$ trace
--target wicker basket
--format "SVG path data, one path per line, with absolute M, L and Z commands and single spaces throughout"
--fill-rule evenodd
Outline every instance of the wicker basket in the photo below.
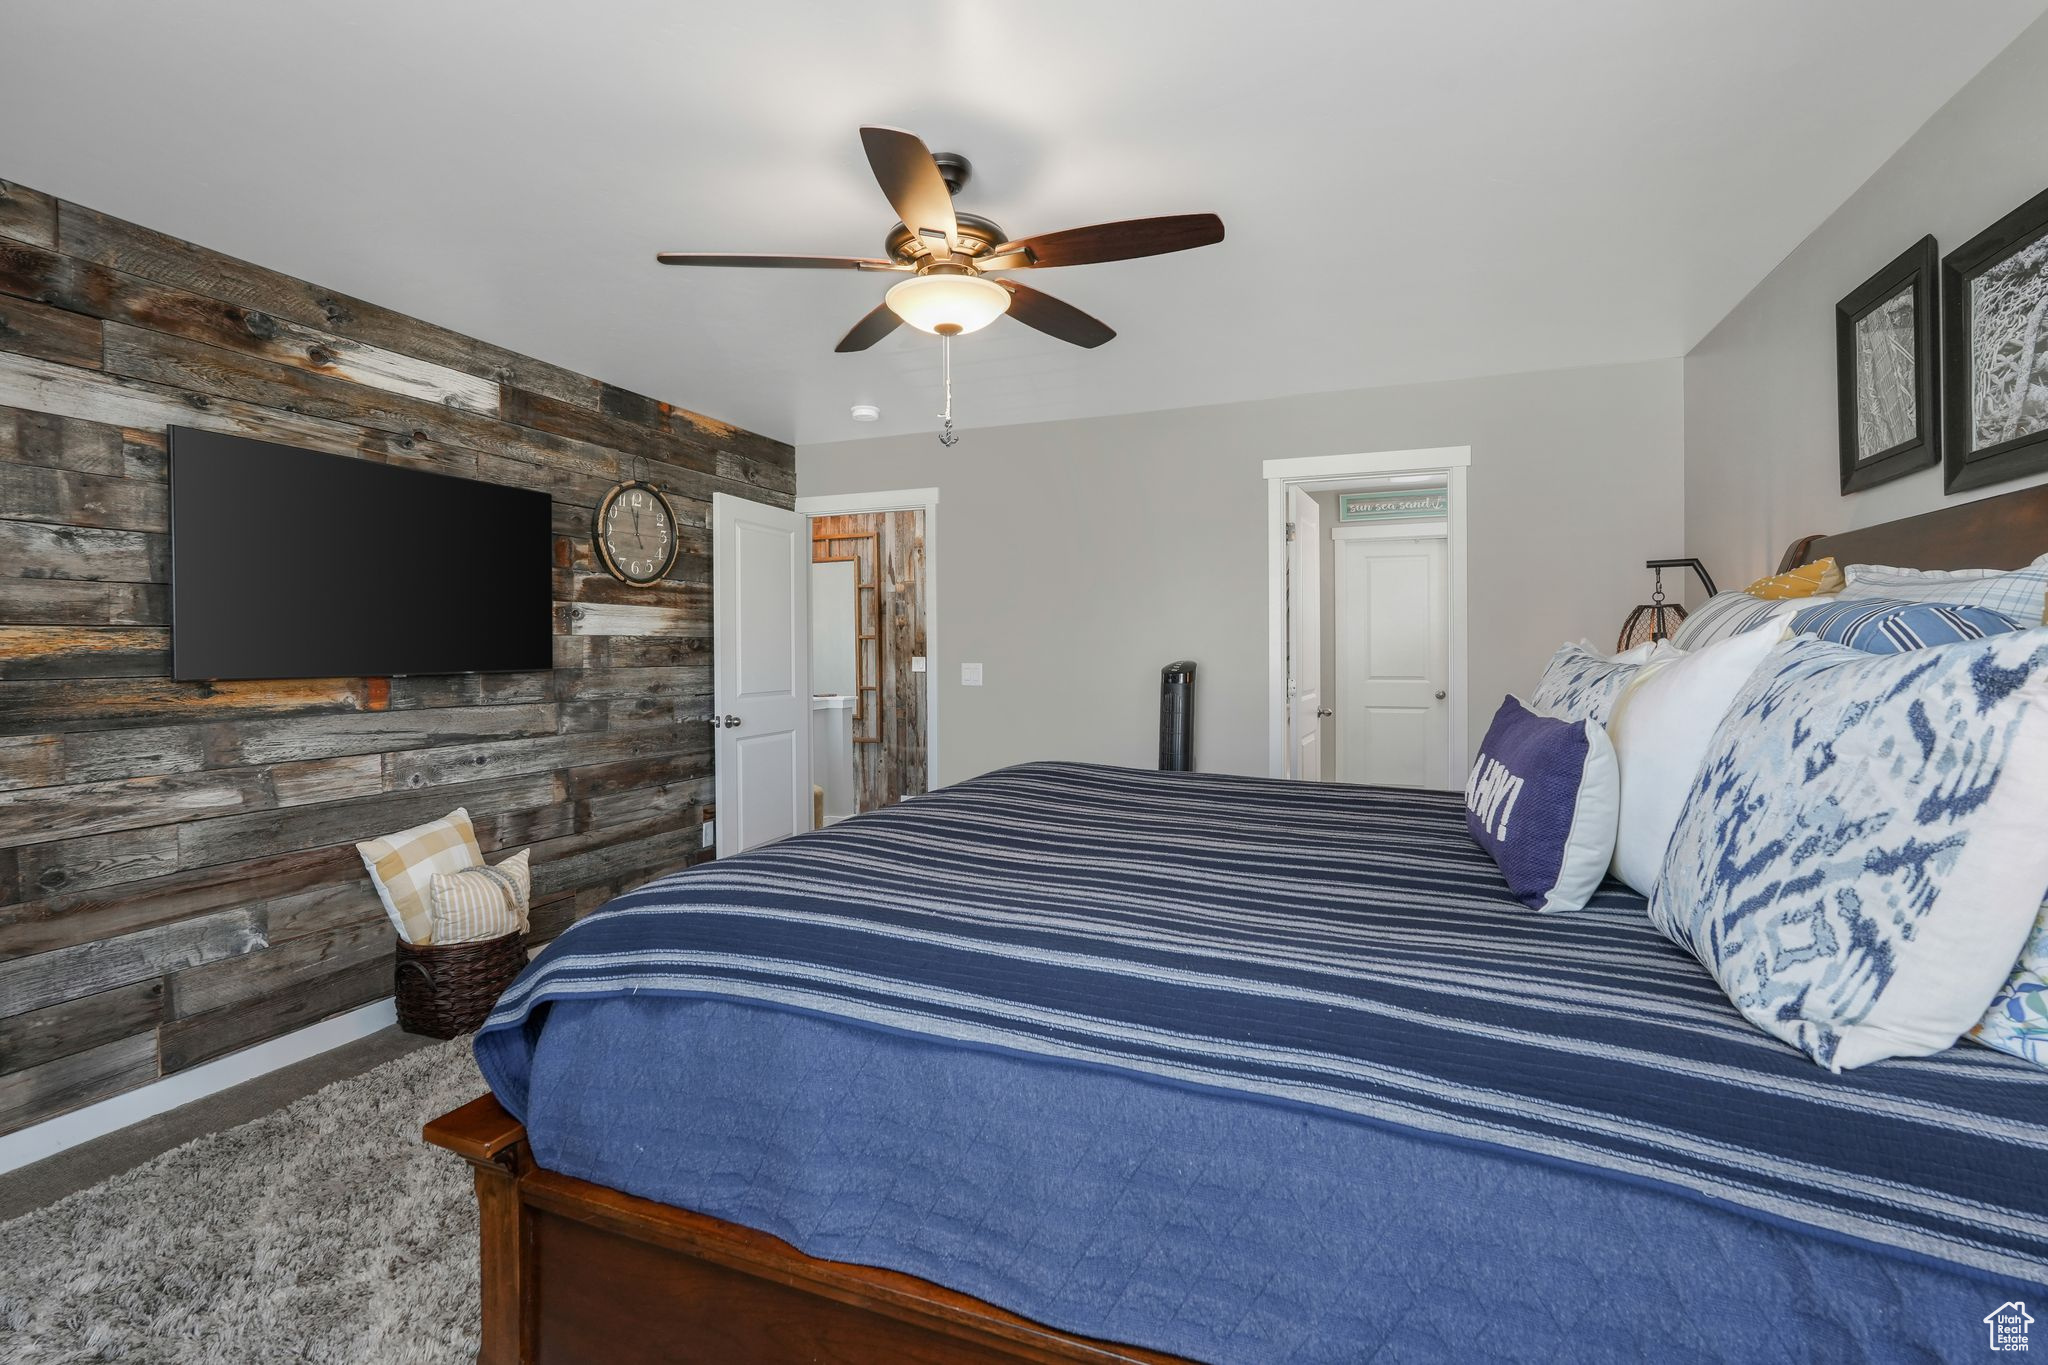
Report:
M 403 1031 L 446 1040 L 479 1028 L 497 1000 L 527 963 L 523 934 L 516 931 L 493 939 L 443 946 L 412 944 L 398 941 L 395 986 L 397 1018 Z

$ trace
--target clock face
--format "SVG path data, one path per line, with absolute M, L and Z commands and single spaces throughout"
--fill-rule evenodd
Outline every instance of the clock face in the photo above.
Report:
M 611 490 L 598 512 L 597 544 L 606 568 L 618 579 L 645 586 L 661 579 L 673 564 L 677 550 L 676 528 L 673 512 L 664 495 L 650 486 L 630 481 Z

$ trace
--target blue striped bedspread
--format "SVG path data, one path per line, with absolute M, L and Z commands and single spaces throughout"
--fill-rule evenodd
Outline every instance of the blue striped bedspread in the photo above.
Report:
M 1536 917 L 1512 899 L 1496 868 L 1468 836 L 1459 795 L 1043 763 L 1001 770 L 875 814 L 660 880 L 618 899 L 561 935 L 508 990 L 476 1039 L 478 1058 L 499 1099 L 524 1118 L 530 1060 L 552 1002 L 646 995 L 729 1000 L 1320 1111 L 1659 1186 L 1780 1224 L 1985 1274 L 2048 1285 L 2048 1071 L 1973 1045 L 1833 1076 L 1745 1023 L 1700 966 L 1648 924 L 1640 898 L 1610 882 L 1583 913 Z

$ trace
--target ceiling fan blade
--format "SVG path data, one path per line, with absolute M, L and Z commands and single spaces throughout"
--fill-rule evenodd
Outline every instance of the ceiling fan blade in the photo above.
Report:
M 1224 227 L 1218 215 L 1203 213 L 1120 221 L 1058 231 L 999 245 L 977 262 L 982 270 L 1079 265 L 1159 255 L 1214 244 L 1224 239 Z
M 844 269 L 868 271 L 901 271 L 911 269 L 906 265 L 885 259 L 820 256 L 797 256 L 766 254 L 660 252 L 656 258 L 659 263 L 670 265 L 794 269 Z
M 841 340 L 835 348 L 836 352 L 842 353 L 862 351 L 869 348 L 893 332 L 902 321 L 885 303 L 879 305 L 861 319 Z
M 861 136 L 869 163 L 883 192 L 905 225 L 928 244 L 949 254 L 958 243 L 958 229 L 950 194 L 944 179 L 926 144 L 912 133 L 885 127 L 862 127 Z M 943 240 L 934 244 L 934 234 Z
M 1012 295 L 1009 315 L 1028 326 L 1061 340 L 1085 348 L 1097 347 L 1114 338 L 1116 333 L 1104 323 L 1075 307 L 1046 294 L 1010 280 L 998 280 L 999 284 Z

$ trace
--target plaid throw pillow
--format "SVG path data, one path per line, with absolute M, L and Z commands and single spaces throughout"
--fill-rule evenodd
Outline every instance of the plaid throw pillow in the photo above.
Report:
M 401 936 L 412 944 L 432 942 L 432 922 L 427 892 L 433 875 L 482 865 L 483 858 L 466 810 L 460 807 L 445 817 L 384 838 L 356 844 L 385 909 Z
M 437 873 L 431 878 L 429 898 L 433 928 L 433 944 L 442 945 L 486 940 L 527 929 L 531 889 L 528 850 L 522 850 L 495 865 L 474 867 L 451 873 Z
M 1936 571 L 1853 563 L 1846 571 L 1845 596 L 1878 597 L 1916 601 L 1932 601 L 1991 609 L 2029 626 L 2043 621 L 2048 602 L 2048 555 L 2043 555 L 2026 567 L 2012 571 L 1970 570 Z

